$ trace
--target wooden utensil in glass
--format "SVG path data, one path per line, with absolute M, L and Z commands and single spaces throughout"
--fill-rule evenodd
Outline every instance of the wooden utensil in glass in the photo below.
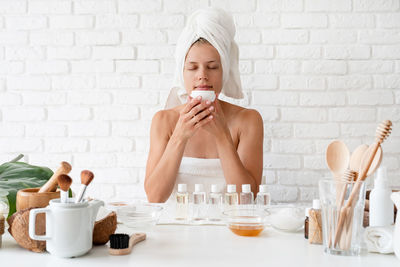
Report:
M 335 140 L 328 145 L 326 152 L 326 162 L 333 175 L 336 179 L 340 179 L 340 177 L 348 167 L 350 159 L 350 154 L 349 150 L 346 145 L 342 141 L 338 140 Z
M 339 220 L 335 235 L 335 242 L 334 246 L 336 246 L 340 239 L 341 231 L 342 233 L 346 215 L 346 213 L 352 214 L 354 213 L 347 210 L 352 208 L 354 199 L 359 192 L 361 186 L 361 182 L 365 180 L 367 176 L 369 170 L 377 152 L 380 146 L 383 142 L 391 133 L 391 128 L 392 124 L 390 120 L 385 120 L 377 127 L 376 134 L 375 142 L 371 146 L 371 153 L 366 154 L 369 155 L 364 157 L 363 158 L 361 166 L 356 183 L 355 183 L 345 207 L 342 208 L 340 213 Z

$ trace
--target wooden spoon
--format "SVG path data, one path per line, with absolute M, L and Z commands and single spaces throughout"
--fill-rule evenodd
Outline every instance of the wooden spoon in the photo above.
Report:
M 365 144 L 362 144 L 355 149 L 351 155 L 349 169 L 354 172 L 358 172 L 361 165 L 362 159 L 365 152 L 368 148 L 369 146 Z M 356 180 L 357 178 L 357 174 L 355 178 Z
M 328 145 L 326 152 L 326 160 L 328 167 L 331 171 L 336 179 L 339 179 L 340 177 L 348 167 L 350 159 L 350 153 L 347 147 L 342 141 L 336 140 L 335 140 Z

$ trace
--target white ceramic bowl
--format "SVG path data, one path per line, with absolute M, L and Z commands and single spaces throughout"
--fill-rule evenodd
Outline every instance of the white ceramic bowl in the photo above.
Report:
M 193 98 L 197 98 L 195 97 L 201 96 L 203 101 L 205 101 L 210 100 L 208 101 L 213 102 L 215 100 L 216 96 L 214 91 L 210 90 L 193 90 L 190 96 Z

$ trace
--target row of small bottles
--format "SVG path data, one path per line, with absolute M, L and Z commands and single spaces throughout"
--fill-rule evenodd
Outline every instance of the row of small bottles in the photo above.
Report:
M 236 184 L 228 184 L 227 189 L 225 194 L 222 194 L 220 188 L 215 184 L 211 185 L 211 189 L 208 200 L 203 184 L 195 184 L 195 190 L 193 193 L 192 213 L 189 215 L 189 195 L 186 184 L 178 184 L 178 190 L 176 196 L 176 219 L 181 220 L 186 220 L 189 216 L 194 220 L 202 220 L 206 218 L 210 220 L 220 220 L 222 210 L 231 208 L 237 205 L 250 205 L 254 204 L 254 195 L 251 189 L 251 184 L 242 184 L 242 191 L 239 195 L 236 191 Z M 259 193 L 257 194 L 256 203 L 258 205 L 270 205 L 270 196 L 267 190 L 267 185 L 264 184 L 259 186 Z

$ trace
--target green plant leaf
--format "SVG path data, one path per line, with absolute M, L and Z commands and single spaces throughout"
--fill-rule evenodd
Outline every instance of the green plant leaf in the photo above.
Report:
M 4 190 L 8 192 L 8 199 L 10 207 L 9 217 L 16 211 L 16 197 L 17 191 L 21 189 L 28 188 L 40 187 L 53 175 L 53 171 L 47 167 L 43 167 L 31 165 L 23 162 L 8 162 L 0 165 L 0 190 Z

